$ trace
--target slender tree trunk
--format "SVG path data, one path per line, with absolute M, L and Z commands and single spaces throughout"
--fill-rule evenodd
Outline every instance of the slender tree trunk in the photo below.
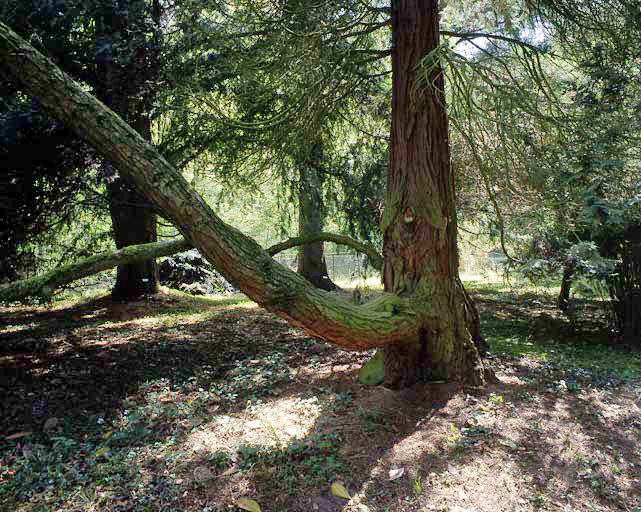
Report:
M 621 277 L 622 289 L 620 295 L 620 305 L 622 333 L 624 344 L 641 349 L 641 225 L 633 225 L 626 228 L 621 268 Z
M 299 237 L 306 237 L 315 235 L 323 231 L 325 215 L 325 209 L 322 196 L 324 178 L 322 170 L 322 143 L 316 142 L 312 146 L 305 158 L 301 158 L 299 164 Z M 324 255 L 324 242 L 320 241 L 302 245 L 299 250 L 298 272 L 315 286 L 328 291 L 334 291 L 337 287 L 328 276 L 326 261 Z
M 108 0 L 101 3 L 96 22 L 97 96 L 108 106 L 128 122 L 147 140 L 151 140 L 151 125 L 141 101 L 133 98 L 145 95 L 140 86 L 132 88 L 132 83 L 145 83 L 133 75 L 143 73 L 145 66 L 138 66 L 140 60 L 136 50 L 131 49 L 134 32 L 146 15 L 144 2 L 124 0 L 119 2 Z M 106 162 L 104 167 L 107 181 L 107 192 L 114 239 L 117 249 L 133 245 L 157 242 L 156 214 L 147 201 L 113 170 L 111 164 Z M 158 293 L 158 269 L 155 259 L 118 266 L 116 282 L 111 295 L 116 300 L 132 300 L 144 295 Z
M 420 60 L 438 46 L 438 0 L 394 0 L 392 4 L 392 65 L 393 75 L 391 144 L 386 207 L 382 222 L 384 233 L 384 266 L 383 275 L 385 290 L 401 296 L 414 296 L 424 300 L 423 325 L 418 336 L 384 348 L 385 384 L 391 387 L 406 387 L 419 380 L 466 380 L 477 384 L 482 378 L 479 355 L 466 324 L 465 311 L 466 298 L 458 276 L 454 180 L 450 165 L 448 125 L 443 92 L 443 80 L 440 69 L 434 67 L 430 76 L 420 81 L 417 70 Z
M 563 268 L 563 272 L 558 301 L 558 308 L 566 315 L 570 310 L 570 295 L 573 278 L 576 270 L 576 262 L 574 258 L 570 256 L 566 256 Z

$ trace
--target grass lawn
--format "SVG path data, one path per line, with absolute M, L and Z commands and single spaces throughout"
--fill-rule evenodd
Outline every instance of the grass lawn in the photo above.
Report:
M 357 370 L 372 354 L 346 352 L 308 337 L 241 296 L 196 298 L 172 290 L 137 303 L 115 304 L 105 297 L 59 302 L 49 306 L 0 306 L 0 347 L 12 349 L 0 353 L 0 511 L 237 511 L 245 498 L 254 499 L 264 511 L 441 512 L 619 511 L 641 512 L 641 356 L 610 344 L 597 304 L 584 303 L 585 321 L 571 326 L 554 307 L 554 296 L 543 291 L 514 292 L 498 284 L 467 282 L 481 309 L 484 333 L 492 349 L 488 359 L 499 380 L 480 391 L 442 384 L 424 384 L 401 392 L 357 384 Z M 340 480 L 350 494 L 349 500 L 331 495 L 330 484 Z

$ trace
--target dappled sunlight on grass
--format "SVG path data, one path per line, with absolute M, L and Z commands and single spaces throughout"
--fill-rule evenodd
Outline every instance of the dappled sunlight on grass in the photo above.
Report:
M 369 277 L 365 279 L 360 278 L 350 279 L 345 279 L 334 281 L 336 285 L 342 288 L 347 289 L 352 289 L 358 287 L 362 289 L 382 290 L 383 288 L 380 275 L 375 275 Z
M 213 299 L 170 294 L 159 300 L 118 306 L 102 299 L 55 313 L 11 311 L 10 319 L 49 338 L 52 345 L 45 354 L 7 354 L 0 362 L 6 374 L 6 413 L 0 420 L 0 510 L 32 512 L 49 510 L 110 512 L 172 510 L 191 512 L 232 510 L 240 495 L 255 498 L 265 512 L 290 511 L 401 512 L 456 510 L 551 510 L 617 512 L 640 507 L 641 411 L 637 365 L 640 357 L 600 345 L 580 345 L 565 337 L 562 322 L 542 334 L 532 326 L 536 315 L 551 314 L 544 298 L 497 295 L 478 286 L 484 333 L 493 350 L 487 363 L 495 369 L 500 380 L 480 390 L 450 385 L 427 384 L 400 391 L 358 385 L 357 370 L 370 355 L 346 352 L 310 338 L 241 297 Z M 329 483 L 341 479 L 353 498 L 349 501 L 330 496 Z M 38 400 L 48 405 L 43 417 L 34 414 Z
M 462 275 L 461 278 L 466 289 L 471 293 L 481 293 L 486 296 L 496 296 L 507 299 L 522 297 L 546 302 L 556 300 L 559 292 L 559 286 L 537 286 L 530 281 L 522 278 L 514 278 L 507 280 L 499 276 L 489 279 L 471 275 Z

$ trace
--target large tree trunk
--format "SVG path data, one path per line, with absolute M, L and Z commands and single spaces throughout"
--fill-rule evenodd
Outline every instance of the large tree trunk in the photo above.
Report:
M 299 237 L 308 237 L 322 232 L 325 218 L 325 210 L 322 196 L 324 177 L 321 167 L 322 163 L 322 143 L 316 142 L 310 148 L 308 154 L 298 162 L 299 172 Z M 324 252 L 324 244 L 322 240 L 302 245 L 299 250 L 298 267 L 298 272 L 315 286 L 328 291 L 336 290 L 336 286 L 329 277 Z
M 397 192 L 391 194 L 385 222 L 386 250 L 389 260 L 385 264 L 386 286 L 401 294 L 385 293 L 379 298 L 360 306 L 312 286 L 308 281 L 274 261 L 256 242 L 222 221 L 176 170 L 127 124 L 89 94 L 0 21 L 0 67 L 24 87 L 25 92 L 37 98 L 42 104 L 117 166 L 122 175 L 158 209 L 166 215 L 225 278 L 258 303 L 312 334 L 347 349 L 358 350 L 394 345 L 394 349 L 388 351 L 389 367 L 409 366 L 396 374 L 403 376 L 428 374 L 478 383 L 484 377 L 479 359 L 464 320 L 464 297 L 456 276 L 455 223 L 453 205 L 453 185 L 448 165 L 435 174 L 424 172 L 399 172 L 397 158 L 389 181 Z M 418 153 L 433 147 L 435 132 L 416 111 L 442 112 L 439 129 L 446 128 L 443 106 L 432 96 L 432 102 L 421 101 L 425 95 L 417 90 L 413 98 L 413 115 L 407 130 L 429 133 L 419 148 L 405 154 L 425 161 Z M 447 161 L 447 155 L 438 157 L 430 150 L 428 160 Z M 401 378 L 392 383 L 399 385 L 410 383 L 413 379 Z M 430 2 L 429 13 L 436 17 L 436 3 Z M 412 140 L 406 135 L 395 140 Z
M 142 30 L 147 11 L 145 3 L 126 0 L 120 4 L 108 0 L 102 2 L 97 12 L 96 28 L 97 97 L 130 124 L 147 140 L 151 141 L 151 122 L 146 113 L 149 96 L 144 90 L 145 82 L 138 75 L 152 71 L 144 57 L 147 49 L 135 48 L 142 37 L 134 33 Z M 107 193 L 112 224 L 112 232 L 117 249 L 133 245 L 157 242 L 156 215 L 149 202 L 116 173 L 109 162 L 105 162 L 105 175 L 107 182 Z M 158 293 L 158 269 L 155 259 L 118 266 L 116 282 L 112 291 L 112 297 L 116 300 L 133 300 L 141 296 Z
M 383 275 L 385 290 L 403 297 L 411 296 L 423 301 L 422 326 L 417 335 L 384 348 L 385 384 L 392 387 L 406 387 L 419 380 L 441 379 L 477 381 L 481 373 L 479 355 L 472 340 L 465 318 L 466 300 L 458 275 L 454 181 L 450 166 L 447 118 L 445 108 L 441 70 L 435 66 L 430 76 L 419 79 L 418 71 L 420 60 L 439 45 L 438 0 L 397 0 L 392 3 L 392 66 L 393 74 L 391 146 L 386 205 L 382 223 L 384 234 L 383 256 L 385 261 Z

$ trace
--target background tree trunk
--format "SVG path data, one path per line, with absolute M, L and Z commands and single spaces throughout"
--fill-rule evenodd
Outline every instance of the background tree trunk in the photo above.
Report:
M 140 43 L 140 34 L 134 35 L 136 31 L 142 31 L 147 11 L 146 3 L 134 0 L 102 1 L 96 20 L 96 32 L 97 94 L 100 99 L 133 127 L 147 140 L 151 141 L 151 121 L 147 115 L 149 95 L 141 75 L 152 70 L 146 48 L 137 47 L 136 42 Z M 117 249 L 133 245 L 157 242 L 156 215 L 149 203 L 115 172 L 110 163 L 105 163 L 104 171 L 107 182 L 107 192 L 114 239 Z M 116 300 L 132 300 L 144 295 L 158 293 L 158 269 L 155 259 L 118 266 L 116 282 L 111 295 Z M 158 23 L 157 12 L 154 8 L 154 23 Z M 152 80 L 149 75 L 145 80 Z
M 305 158 L 301 158 L 298 166 L 299 170 L 299 237 L 313 236 L 323 231 L 325 216 L 325 209 L 322 196 L 324 177 L 322 167 L 322 142 L 316 142 L 311 147 Z M 326 261 L 324 255 L 324 242 L 319 240 L 315 242 L 302 245 L 299 250 L 298 267 L 298 272 L 315 286 L 328 291 L 335 291 L 337 287 L 328 276 Z
M 630 347 L 641 348 L 641 225 L 634 224 L 627 227 L 625 231 L 620 265 L 613 299 L 623 342 Z
M 566 315 L 570 310 L 570 295 L 573 279 L 576 269 L 576 261 L 571 255 L 566 256 L 564 263 L 562 279 L 558 299 L 558 308 Z
M 393 77 L 391 146 L 386 205 L 382 223 L 384 234 L 384 290 L 403 296 L 415 296 L 424 301 L 423 326 L 417 338 L 386 346 L 384 350 L 385 384 L 391 387 L 407 387 L 419 380 L 467 380 L 478 384 L 482 379 L 481 362 L 466 323 L 465 314 L 465 295 L 458 277 L 454 181 L 450 166 L 447 118 L 445 108 L 441 70 L 434 66 L 430 76 L 420 81 L 417 70 L 421 59 L 438 46 L 438 0 L 397 0 L 392 2 L 392 63 Z
M 117 249 L 140 244 L 157 242 L 156 214 L 146 201 L 120 178 L 116 178 L 108 187 L 109 202 L 113 235 Z M 147 260 L 118 266 L 116 282 L 112 290 L 112 299 L 122 301 L 132 300 L 144 295 L 158 293 L 158 269 L 155 258 Z

